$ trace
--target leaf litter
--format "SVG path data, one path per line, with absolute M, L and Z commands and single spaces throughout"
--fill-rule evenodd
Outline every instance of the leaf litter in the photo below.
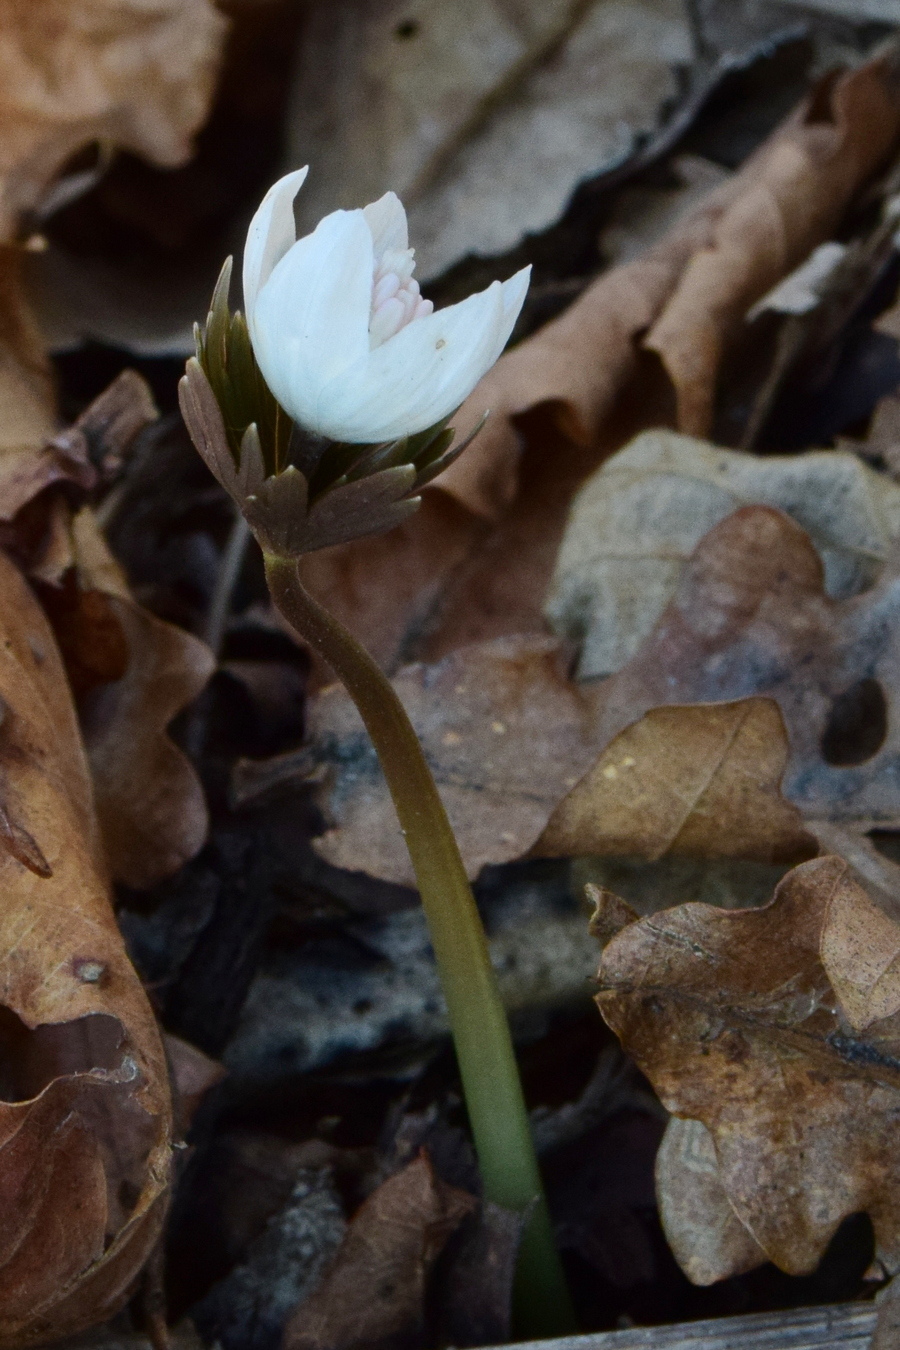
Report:
M 459 413 L 458 428 L 491 405 L 487 430 L 408 522 L 379 539 L 310 556 L 305 577 L 395 675 L 458 829 L 517 1036 L 553 1213 L 584 1326 L 600 1328 L 857 1297 L 897 1268 L 897 1193 L 890 1148 L 900 984 L 893 715 L 897 449 L 892 195 L 900 126 L 896 51 L 818 8 L 805 29 L 778 30 L 744 6 L 706 5 L 692 30 L 667 3 L 537 7 L 510 7 L 472 6 L 467 29 L 436 42 L 452 18 L 428 4 L 331 8 L 303 19 L 292 96 L 274 61 L 243 145 L 315 142 L 340 166 L 320 191 L 361 192 L 354 174 L 388 172 L 411 195 L 440 296 L 533 260 L 537 279 L 521 340 Z M 218 665 L 202 641 L 233 519 L 172 417 L 173 363 L 145 362 L 163 417 L 143 381 L 106 350 L 62 353 L 54 362 L 71 425 L 62 430 L 44 341 L 31 310 L 68 249 L 51 330 L 90 331 L 76 291 L 102 272 L 122 311 L 106 331 L 142 350 L 179 348 L 188 316 L 170 278 L 197 274 L 204 247 L 233 233 L 258 186 L 223 133 L 258 34 L 287 53 L 297 36 L 281 5 L 231 7 L 235 37 L 217 105 L 192 166 L 155 178 L 130 153 L 174 165 L 205 116 L 226 30 L 208 4 L 139 9 L 109 0 L 108 52 L 142 72 L 121 97 L 83 110 L 63 84 L 60 122 L 24 137 L 2 266 L 0 513 L 13 662 L 0 725 L 0 833 L 10 884 L 8 949 L 9 1101 L 35 1154 L 8 1169 L 23 1240 L 0 1270 L 0 1323 L 8 1345 L 36 1343 L 117 1315 L 84 1345 L 134 1345 L 164 1334 L 158 1272 L 165 1261 L 173 1342 L 231 1347 L 483 1344 L 508 1339 L 518 1223 L 480 1202 L 436 980 L 403 845 L 362 728 L 345 699 L 309 661 L 272 617 L 255 558 L 240 569 Z M 365 121 L 350 96 L 335 126 L 320 82 L 336 63 L 346 83 L 368 60 L 381 161 L 349 154 Z M 151 284 L 119 286 L 155 231 L 174 263 Z M 811 433 L 816 367 L 836 390 L 825 450 Z M 170 1189 L 169 1147 L 189 1127 L 193 1152 L 177 1171 L 164 1258 L 156 1246 Z M 72 22 L 34 58 L 45 73 L 85 33 Z M 619 64 L 601 101 L 586 75 L 598 54 Z M 523 206 L 535 162 L 555 143 L 567 148 Z M 600 937 L 600 1007 L 642 1076 L 589 1005 Z M 12 6 L 9 60 L 28 25 Z M 99 272 L 71 246 L 92 234 Z M 39 227 L 50 244 L 43 254 L 20 246 Z M 880 1266 L 859 1232 L 868 1213 Z M 590 937 L 584 882 L 599 905 Z

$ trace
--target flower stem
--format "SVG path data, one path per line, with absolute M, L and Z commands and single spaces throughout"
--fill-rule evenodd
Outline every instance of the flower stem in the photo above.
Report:
M 273 601 L 290 624 L 327 662 L 343 682 L 358 709 L 378 753 L 413 864 L 443 988 L 486 1199 L 520 1213 L 531 1210 L 524 1233 L 517 1272 L 514 1311 L 518 1335 L 556 1336 L 574 1329 L 574 1319 L 544 1197 L 506 1015 L 498 991 L 481 922 L 453 832 L 415 732 L 393 687 L 366 651 L 303 587 L 295 559 L 266 555 L 266 573 Z

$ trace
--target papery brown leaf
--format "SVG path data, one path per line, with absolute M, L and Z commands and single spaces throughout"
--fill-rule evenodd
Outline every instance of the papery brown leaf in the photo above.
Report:
M 167 734 L 172 719 L 203 690 L 216 665 L 209 647 L 187 632 L 152 615 L 134 602 L 88 508 L 75 517 L 72 535 L 81 604 L 78 640 L 81 648 L 109 642 L 109 626 L 114 624 L 125 647 L 125 667 L 83 693 L 79 708 L 86 751 L 93 776 L 96 807 L 113 876 L 135 887 L 146 887 L 175 870 L 198 852 L 207 838 L 208 812 L 202 787 L 189 760 Z
M 616 398 L 638 369 L 641 334 L 647 333 L 643 348 L 657 353 L 675 386 L 680 428 L 698 435 L 707 433 L 719 361 L 745 312 L 832 231 L 854 194 L 883 163 L 900 133 L 900 99 L 894 50 L 840 76 L 829 76 L 729 180 L 717 186 L 641 258 L 602 275 L 564 314 L 502 358 L 468 398 L 454 422 L 462 435 L 488 407 L 493 419 L 471 451 L 441 479 L 441 485 L 478 512 L 495 516 L 509 500 L 515 483 L 518 446 L 512 419 L 542 403 L 552 404 L 566 432 L 579 443 L 595 441 Z
M 889 52 L 839 77 L 828 77 L 726 184 L 718 185 L 641 258 L 603 274 L 566 312 L 501 359 L 469 396 L 455 419 L 461 434 L 489 407 L 494 413 L 475 447 L 441 479 L 441 485 L 482 514 L 496 515 L 510 499 L 519 451 L 512 420 L 537 404 L 551 404 L 573 441 L 595 441 L 615 399 L 638 369 L 642 332 L 645 350 L 657 352 L 676 389 L 680 428 L 701 435 L 708 429 L 718 363 L 738 324 L 757 300 L 831 233 L 853 196 L 886 159 L 900 132 L 900 103 L 895 54 Z
M 900 734 L 886 693 L 900 682 L 900 594 L 892 562 L 872 589 L 846 600 L 832 600 L 825 594 L 821 560 L 808 535 L 785 514 L 765 507 L 746 507 L 726 518 L 703 538 L 686 567 L 674 598 L 635 657 L 603 685 L 597 709 L 599 740 L 603 744 L 652 707 L 766 695 L 778 703 L 787 729 L 790 754 L 782 791 L 807 818 L 888 826 L 900 819 L 900 797 L 895 766 L 900 755 Z
M 32 839 L 47 867 L 39 870 L 7 849 L 2 867 L 5 883 L 0 940 L 0 1037 L 3 1047 L 0 1087 L 0 1187 L 5 1215 L 0 1253 L 0 1344 L 18 1347 L 54 1339 L 108 1317 L 123 1301 L 160 1232 L 168 1187 L 171 1115 L 165 1058 L 152 1012 L 126 954 L 113 914 L 88 771 L 66 678 L 46 618 L 16 568 L 0 555 L 0 627 L 3 633 L 0 691 L 5 711 L 0 733 L 0 797 L 6 819 Z
M 164 0 L 149 7 L 140 0 L 45 0 L 38 6 L 19 0 L 3 0 L 0 10 L 3 43 L 0 49 L 0 240 L 14 238 L 23 214 L 49 210 L 48 191 L 65 163 L 75 152 L 91 143 L 120 146 L 163 166 L 176 166 L 188 159 L 192 137 L 206 114 L 226 27 L 225 20 L 208 0 Z M 76 193 L 82 182 L 56 184 L 55 199 L 61 203 Z
M 338 0 L 309 14 L 301 36 L 295 91 L 289 115 L 287 165 L 329 158 L 334 168 L 310 182 L 298 204 L 300 233 L 312 230 L 323 215 L 346 202 L 372 201 L 391 188 L 407 204 L 420 277 L 434 278 L 467 254 L 497 255 L 558 220 L 575 185 L 621 157 L 625 125 L 636 140 L 654 128 L 663 106 L 678 90 L 673 64 L 690 59 L 687 28 L 678 10 L 663 0 L 596 9 L 577 0 L 485 0 L 468 10 L 448 9 L 438 0 L 419 0 L 412 20 L 402 0 Z
M 703 1122 L 674 1116 L 669 1120 L 656 1157 L 655 1178 L 660 1217 L 667 1240 L 679 1264 L 694 1284 L 709 1285 L 721 1279 L 754 1269 L 766 1261 L 766 1255 L 732 1208 L 721 1181 L 713 1138 Z
M 791 1274 L 812 1271 L 842 1218 L 862 1210 L 870 1213 L 882 1259 L 892 1269 L 900 1256 L 900 1174 L 894 1142 L 900 1116 L 900 1017 L 895 1013 L 855 1033 L 823 964 L 820 947 L 833 914 L 870 903 L 842 860 L 828 856 L 804 864 L 790 872 L 763 909 L 726 911 L 699 904 L 683 905 L 627 926 L 604 950 L 598 977 L 600 1009 L 672 1113 L 702 1122 L 712 1134 L 721 1183 L 733 1212 L 769 1259 Z
M 550 638 L 503 638 L 455 652 L 434 666 L 414 665 L 401 670 L 394 683 L 422 743 L 459 842 L 469 875 L 474 877 L 485 864 L 522 856 L 542 829 L 554 807 L 595 759 L 597 744 L 593 737 L 593 695 L 566 681 L 558 644 Z M 333 828 L 316 841 L 317 850 L 332 864 L 413 886 L 414 875 L 380 766 L 354 705 L 341 686 L 330 686 L 311 706 L 308 725 L 312 752 L 331 772 L 322 791 L 323 806 Z
M 706 532 L 736 510 L 751 504 L 779 508 L 807 531 L 822 559 L 828 595 L 842 599 L 861 592 L 876 582 L 892 549 L 900 540 L 900 487 L 864 464 L 856 454 L 827 451 L 761 456 L 733 451 L 661 428 L 642 433 L 609 460 L 582 486 L 574 499 L 544 607 L 555 630 L 579 643 L 578 677 L 586 680 L 616 672 L 633 656 L 672 598 L 690 556 Z
M 463 648 L 435 666 L 408 666 L 393 681 L 423 743 L 471 877 L 487 863 L 505 862 L 521 856 L 560 856 L 738 858 L 755 862 L 793 864 L 818 853 L 818 843 L 779 789 L 788 756 L 784 725 L 776 704 L 758 698 L 715 706 L 663 708 L 649 712 L 608 744 L 603 715 L 609 712 L 605 687 L 578 686 L 565 680 L 556 646 L 548 639 L 520 637 Z M 339 686 L 331 686 L 312 706 L 309 717 L 310 753 L 327 775 L 319 791 L 331 829 L 314 842 L 317 850 L 332 864 L 409 885 L 415 884 L 403 839 L 396 826 L 390 796 L 352 702 Z
M 424 1151 L 401 1171 L 381 1184 L 361 1207 L 319 1288 L 295 1311 L 285 1331 L 284 1350 L 351 1350 L 355 1347 L 397 1346 L 414 1340 L 421 1331 L 426 1278 L 442 1249 L 461 1221 L 478 1207 L 474 1197 L 438 1180 Z
M 226 1076 L 227 1071 L 221 1063 L 207 1055 L 194 1045 L 170 1033 L 163 1033 L 163 1041 L 171 1078 L 175 1129 L 182 1138 L 187 1132 L 204 1096 Z
M 803 826 L 799 811 L 781 798 L 780 785 L 788 757 L 786 733 L 777 705 L 766 699 L 749 699 L 734 703 L 653 709 L 614 739 L 593 766 L 555 810 L 531 852 L 536 856 L 629 855 L 655 860 L 671 853 L 699 858 L 739 858 L 769 863 L 802 861 L 819 851 L 816 842 Z

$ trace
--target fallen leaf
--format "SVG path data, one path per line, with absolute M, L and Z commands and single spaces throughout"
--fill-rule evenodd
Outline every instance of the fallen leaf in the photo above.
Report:
M 788 756 L 786 733 L 777 705 L 766 699 L 749 699 L 734 703 L 654 709 L 617 736 L 555 810 L 532 850 L 533 856 L 624 855 L 656 860 L 668 854 L 707 858 L 737 858 L 768 863 L 797 863 L 819 852 L 816 842 L 803 826 L 799 811 L 781 798 L 780 787 Z
M 701 1121 L 672 1116 L 669 1121 L 657 1154 L 655 1172 L 657 1203 L 666 1238 L 679 1264 L 693 1284 L 706 1285 L 756 1268 L 767 1260 L 766 1254 L 733 1210 L 721 1181 L 713 1137 Z
M 74 558 L 81 600 L 80 648 L 102 642 L 112 623 L 124 646 L 124 667 L 81 693 L 79 711 L 85 746 L 93 777 L 96 806 L 113 875 L 133 887 L 147 887 L 175 870 L 200 850 L 208 833 L 208 812 L 203 789 L 191 763 L 167 734 L 171 720 L 201 693 L 216 666 L 211 649 L 183 629 L 159 619 L 135 603 L 87 507 L 73 521 Z
M 819 845 L 804 826 L 798 809 L 782 798 L 780 786 L 789 751 L 778 706 L 762 698 L 713 706 L 661 708 L 649 712 L 609 742 L 604 721 L 609 712 L 606 687 L 580 687 L 565 680 L 557 649 L 549 639 L 518 638 L 463 648 L 434 666 L 417 665 L 403 669 L 393 682 L 422 742 L 458 840 L 469 875 L 475 878 L 483 866 L 524 856 L 560 856 L 729 858 L 768 864 L 792 864 L 816 854 Z M 310 760 L 317 765 L 318 793 L 329 827 L 313 844 L 330 864 L 411 886 L 415 882 L 387 788 L 353 703 L 339 685 L 323 692 L 309 710 L 309 752 L 300 769 L 308 781 Z
M 474 877 L 484 865 L 522 856 L 543 828 L 552 809 L 594 759 L 591 697 L 565 679 L 557 643 L 547 638 L 511 638 L 462 649 L 434 666 L 415 665 L 402 670 L 394 682 L 423 746 L 460 844 L 468 874 Z M 331 828 L 314 842 L 317 850 L 329 863 L 407 885 L 416 885 L 408 855 L 375 753 L 352 701 L 340 686 L 324 689 L 310 709 L 308 728 L 312 754 L 330 770 L 320 795 Z
M 37 8 L 19 0 L 4 0 L 0 8 L 0 85 L 4 92 L 0 109 L 0 240 L 14 239 L 24 215 L 40 216 L 89 185 L 95 175 L 74 173 L 59 183 L 59 172 L 75 152 L 93 143 L 122 147 L 167 167 L 183 164 L 191 152 L 191 138 L 206 115 L 227 23 L 208 0 L 160 0 L 150 7 L 138 0 L 48 0 Z
M 503 1344 L 511 1339 L 513 1284 L 522 1235 L 528 1215 L 509 1210 L 490 1202 L 483 1202 L 477 1213 L 466 1218 L 437 1274 L 438 1287 L 435 1294 L 441 1328 L 441 1340 L 459 1347 Z
M 55 1339 L 110 1316 L 122 1303 L 161 1232 L 169 1177 L 171 1114 L 165 1058 L 151 1009 L 128 959 L 114 919 L 87 769 L 66 679 L 49 626 L 17 568 L 0 555 L 0 623 L 4 636 L 0 666 L 2 807 L 13 836 L 28 843 L 27 849 L 14 847 L 5 833 L 5 893 L 0 968 L 4 1070 L 0 1106 L 0 1182 L 6 1214 L 0 1255 L 0 1343 L 12 1347 Z
M 467 1193 L 442 1183 L 435 1176 L 424 1152 L 401 1171 L 380 1185 L 354 1216 L 345 1239 L 317 1290 L 297 1309 L 286 1326 L 284 1350 L 338 1350 L 396 1344 L 397 1338 L 415 1336 L 424 1316 L 425 1281 L 437 1257 L 456 1228 L 477 1206 L 477 1201 Z
M 600 1010 L 672 1113 L 703 1123 L 712 1136 L 722 1186 L 732 1211 L 768 1258 L 793 1275 L 813 1271 L 842 1218 L 863 1210 L 871 1216 L 880 1253 L 889 1269 L 900 1259 L 900 1179 L 893 1142 L 900 1112 L 900 1078 L 896 1068 L 900 1019 L 895 1014 L 855 1033 L 823 966 L 820 949 L 832 912 L 869 904 L 842 860 L 828 856 L 801 865 L 786 876 L 766 908 L 731 912 L 687 904 L 629 925 L 605 947 L 598 976 Z M 749 1258 L 747 1245 L 730 1247 L 741 1265 Z
M 719 185 L 640 258 L 603 274 L 566 312 L 502 358 L 469 397 L 455 420 L 459 435 L 467 434 L 487 407 L 493 411 L 491 421 L 467 455 L 440 479 L 441 486 L 481 514 L 496 516 L 511 499 L 519 445 L 512 420 L 540 404 L 550 404 L 568 436 L 577 443 L 596 443 L 615 401 L 640 369 L 640 351 L 656 353 L 672 384 L 681 430 L 704 435 L 708 429 L 720 360 L 748 310 L 832 232 L 855 193 L 885 161 L 900 132 L 900 99 L 896 88 L 895 55 L 892 51 L 840 76 L 829 76 L 729 180 Z
M 892 547 L 900 538 L 900 488 L 863 464 L 855 454 L 826 451 L 762 457 L 724 449 L 662 429 L 642 433 L 587 480 L 574 499 L 544 609 L 556 632 L 580 643 L 579 678 L 590 679 L 617 671 L 635 654 L 672 598 L 693 550 L 712 527 L 742 506 L 753 504 L 779 507 L 807 531 L 822 559 L 828 596 L 843 599 L 864 591 L 879 578 Z
M 186 1134 L 204 1095 L 227 1075 L 224 1066 L 188 1042 L 170 1033 L 164 1033 L 163 1041 L 171 1079 L 176 1131 L 182 1137 Z
M 215 665 L 211 651 L 192 635 L 159 619 L 135 603 L 120 567 L 112 556 L 89 508 L 73 511 L 73 487 L 85 488 L 116 474 L 139 434 L 159 418 L 148 387 L 134 371 L 125 371 L 93 401 L 73 425 L 56 435 L 39 454 L 26 446 L 20 456 L 5 460 L 0 449 L 0 520 L 9 517 L 1 535 L 5 546 L 35 583 L 55 633 L 78 706 L 94 780 L 95 803 L 115 877 L 136 886 L 147 886 L 174 870 L 199 850 L 206 838 L 208 818 L 203 790 L 190 763 L 168 736 L 169 723 L 203 689 Z
M 690 58 L 689 37 L 683 11 L 674 0 L 623 0 L 596 6 L 580 0 L 517 0 L 513 6 L 485 2 L 447 9 L 439 0 L 333 5 L 312 11 L 301 35 L 295 90 L 288 125 L 287 164 L 330 162 L 334 171 L 311 176 L 298 207 L 304 232 L 337 206 L 359 206 L 393 189 L 408 207 L 420 274 L 428 279 L 466 255 L 504 253 L 528 233 L 544 229 L 558 218 L 578 181 L 627 156 L 641 135 L 654 129 L 667 99 L 679 93 L 673 66 Z
M 674 597 L 634 658 L 600 687 L 597 736 L 602 745 L 649 709 L 669 704 L 710 702 L 762 695 L 778 702 L 787 730 L 790 753 L 782 791 L 807 819 L 888 827 L 900 818 L 900 797 L 895 784 L 898 736 L 886 691 L 896 686 L 900 623 L 893 617 L 900 597 L 892 565 L 886 565 L 876 587 L 845 600 L 831 600 L 825 592 L 822 562 L 808 535 L 786 515 L 766 507 L 745 507 L 726 518 L 701 540 L 683 574 Z

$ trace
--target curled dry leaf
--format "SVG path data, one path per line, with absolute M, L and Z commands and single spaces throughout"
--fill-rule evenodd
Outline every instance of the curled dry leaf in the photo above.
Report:
M 536 856 L 619 855 L 643 857 L 653 861 L 670 854 L 702 858 L 739 858 L 767 863 L 797 863 L 817 854 L 819 846 L 804 828 L 799 812 L 781 797 L 780 786 L 788 755 L 786 732 L 777 705 L 766 699 L 749 699 L 734 703 L 654 709 L 617 736 L 555 810 L 531 852 Z
M 146 887 L 175 870 L 202 848 L 208 829 L 208 815 L 203 789 L 190 762 L 167 734 L 172 719 L 203 690 L 215 667 L 215 657 L 204 643 L 176 626 L 160 620 L 136 604 L 87 507 L 73 521 L 71 535 L 77 587 L 62 591 L 57 630 L 69 638 L 61 643 L 70 673 L 81 677 L 79 710 L 85 746 L 93 777 L 96 808 L 113 876 L 135 887 Z M 66 612 L 74 598 L 74 612 Z
M 0 7 L 0 87 L 4 91 L 0 103 L 0 240 L 14 239 L 23 215 L 47 213 L 91 184 L 94 175 L 84 173 L 53 183 L 66 161 L 78 150 L 92 143 L 128 149 L 162 166 L 183 164 L 190 152 L 191 139 L 207 112 L 227 23 L 209 0 L 160 0 L 149 6 L 141 0 L 47 0 L 37 7 L 24 0 L 2 0 Z
M 13 836 L 28 843 L 28 849 L 11 847 L 10 834 L 4 831 L 0 1033 L 4 1046 L 0 1110 L 0 1188 L 4 1205 L 4 1235 L 0 1250 L 0 1344 L 19 1347 L 73 1333 L 112 1314 L 123 1301 L 160 1232 L 168 1189 L 171 1115 L 165 1057 L 151 1009 L 128 959 L 113 915 L 87 768 L 67 681 L 46 618 L 16 568 L 0 554 L 1 694 L 4 712 L 0 732 L 0 799 Z
M 891 923 L 889 933 L 871 921 L 869 901 L 841 859 L 825 857 L 800 865 L 781 882 L 771 903 L 762 909 L 727 911 L 690 903 L 629 925 L 605 947 L 598 976 L 600 1009 L 672 1113 L 703 1123 L 712 1136 L 721 1184 L 731 1209 L 767 1258 L 791 1274 L 813 1270 L 842 1218 L 863 1210 L 871 1216 L 881 1257 L 890 1270 L 900 1261 L 900 1174 L 894 1142 L 900 1116 L 900 982 L 893 976 L 890 999 L 879 989 L 867 1006 L 883 1015 L 860 1030 L 829 977 L 836 967 L 859 982 L 872 994 L 874 967 L 890 965 L 900 931 Z M 744 1269 L 750 1245 L 731 1242 L 697 1256 L 707 1273 L 727 1249 Z M 703 1188 L 715 1222 L 721 1225 L 722 1207 L 713 1187 Z M 860 961 L 860 941 L 868 940 L 867 964 Z
M 503 357 L 473 392 L 455 421 L 462 435 L 489 406 L 493 419 L 471 451 L 441 479 L 442 486 L 478 512 L 493 515 L 509 501 L 515 480 L 518 445 L 512 419 L 544 402 L 552 405 L 569 436 L 578 443 L 596 442 L 616 399 L 639 368 L 641 348 L 657 353 L 676 393 L 680 429 L 703 436 L 708 431 L 719 362 L 748 310 L 832 232 L 854 195 L 884 163 L 900 133 L 900 98 L 896 51 L 890 50 L 852 71 L 827 78 L 730 180 L 716 187 L 641 258 L 604 274 L 559 318 Z
M 203 791 L 190 763 L 168 736 L 169 722 L 202 690 L 214 666 L 212 654 L 198 639 L 148 613 L 134 602 L 120 568 L 110 553 L 88 508 L 74 514 L 69 495 L 53 488 L 64 478 L 83 487 L 117 472 L 138 434 L 158 417 L 149 388 L 134 371 L 125 371 L 89 405 L 73 426 L 56 435 L 39 454 L 26 445 L 17 456 L 0 454 L 0 520 L 9 517 L 2 540 L 37 584 L 43 604 L 52 624 L 78 704 L 94 781 L 95 803 L 114 876 L 135 886 L 148 886 L 195 854 L 205 841 L 208 822 Z
M 391 1345 L 414 1334 L 423 1322 L 426 1278 L 450 1236 L 478 1204 L 474 1197 L 437 1179 L 425 1152 L 377 1188 L 358 1211 L 341 1246 L 317 1290 L 294 1313 L 285 1331 L 284 1350 L 349 1350 Z

